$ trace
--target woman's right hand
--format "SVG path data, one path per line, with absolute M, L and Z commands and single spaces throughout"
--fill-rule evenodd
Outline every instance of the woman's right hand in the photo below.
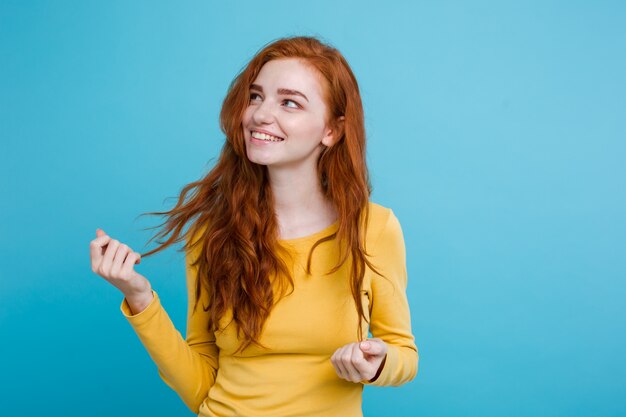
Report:
M 153 298 L 152 289 L 148 280 L 143 276 L 134 270 L 134 265 L 140 263 L 140 254 L 134 251 L 126 245 L 118 241 L 113 239 L 100 229 L 96 229 L 96 238 L 90 242 L 90 252 L 92 271 L 104 278 L 123 293 L 133 313 L 136 314 L 142 311 L 149 305 Z

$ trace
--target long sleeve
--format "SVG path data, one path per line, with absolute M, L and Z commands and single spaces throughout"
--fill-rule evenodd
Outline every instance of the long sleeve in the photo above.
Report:
M 407 284 L 406 253 L 403 235 L 400 224 L 393 212 L 389 209 L 389 215 L 383 228 L 373 247 L 373 264 L 384 277 L 374 274 L 372 278 L 370 299 L 371 315 L 370 330 L 373 336 L 382 339 L 388 346 L 387 357 L 383 368 L 377 379 L 372 382 L 364 381 L 364 385 L 389 386 L 397 386 L 412 380 L 416 376 L 418 367 L 418 352 L 411 329 L 411 320 L 406 291 Z
M 142 343 L 157 366 L 159 375 L 168 386 L 174 390 L 194 413 L 198 413 L 200 405 L 207 397 L 209 389 L 215 382 L 218 365 L 218 350 L 213 332 L 207 330 L 206 314 L 202 308 L 202 303 L 206 304 L 206 300 L 201 299 L 195 314 L 192 312 L 195 299 L 195 282 L 197 278 L 197 268 L 191 266 L 191 254 L 187 253 L 185 259 L 188 297 L 187 332 L 185 341 L 176 329 L 161 303 L 157 293 L 153 291 L 154 298 L 149 306 L 140 313 L 133 315 L 126 299 L 123 300 L 120 309 L 131 325 Z

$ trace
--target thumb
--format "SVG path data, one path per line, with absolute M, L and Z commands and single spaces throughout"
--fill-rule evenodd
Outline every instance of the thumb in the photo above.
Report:
M 378 340 L 373 339 L 369 339 L 364 341 L 359 344 L 360 349 L 366 354 L 370 356 L 382 356 L 386 351 L 386 347 L 383 342 Z

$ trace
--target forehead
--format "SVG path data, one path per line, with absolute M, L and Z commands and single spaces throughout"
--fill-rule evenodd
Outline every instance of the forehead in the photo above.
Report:
M 284 58 L 272 60 L 264 64 L 253 83 L 263 86 L 266 93 L 275 93 L 278 88 L 283 88 L 294 89 L 300 91 L 310 98 L 315 96 L 318 100 L 322 100 L 323 91 L 321 74 L 317 70 L 300 59 L 294 58 Z

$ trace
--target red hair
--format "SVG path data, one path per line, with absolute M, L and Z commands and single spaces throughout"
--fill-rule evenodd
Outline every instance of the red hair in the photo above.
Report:
M 315 69 L 320 76 L 327 108 L 327 122 L 337 134 L 334 145 L 323 149 L 317 164 L 319 178 L 325 197 L 332 202 L 338 214 L 338 228 L 336 232 L 315 242 L 308 255 L 306 270 L 310 275 L 311 257 L 315 248 L 323 242 L 336 239 L 341 243 L 337 263 L 328 273 L 336 272 L 347 260 L 351 262 L 350 277 L 351 289 L 359 319 L 356 337 L 361 340 L 361 317 L 367 320 L 360 297 L 366 265 L 376 271 L 366 257 L 363 225 L 367 225 L 368 207 L 371 185 L 366 164 L 364 115 L 357 81 L 347 62 L 338 50 L 314 37 L 297 36 L 279 39 L 263 47 L 231 83 L 220 113 L 220 126 L 226 137 L 218 162 L 205 177 L 184 187 L 174 208 L 169 211 L 144 213 L 169 216 L 162 231 L 150 240 L 173 234 L 159 247 L 142 255 L 148 256 L 186 238 L 184 251 L 201 244 L 201 255 L 193 263 L 198 272 L 195 309 L 203 289 L 209 293 L 209 305 L 202 308 L 209 313 L 209 331 L 218 330 L 218 321 L 231 307 L 239 334 L 243 334 L 242 351 L 253 342 L 258 345 L 263 326 L 275 302 L 285 294 L 289 286 L 293 292 L 293 279 L 279 255 L 278 226 L 266 167 L 250 162 L 247 157 L 242 124 L 243 114 L 249 104 L 250 86 L 266 62 L 283 58 L 298 58 Z M 278 278 L 280 294 L 273 294 L 271 276 Z M 194 218 L 188 232 L 181 237 L 183 226 Z M 192 241 L 191 237 L 198 235 L 199 239 Z M 343 124 L 338 121 L 343 115 Z

